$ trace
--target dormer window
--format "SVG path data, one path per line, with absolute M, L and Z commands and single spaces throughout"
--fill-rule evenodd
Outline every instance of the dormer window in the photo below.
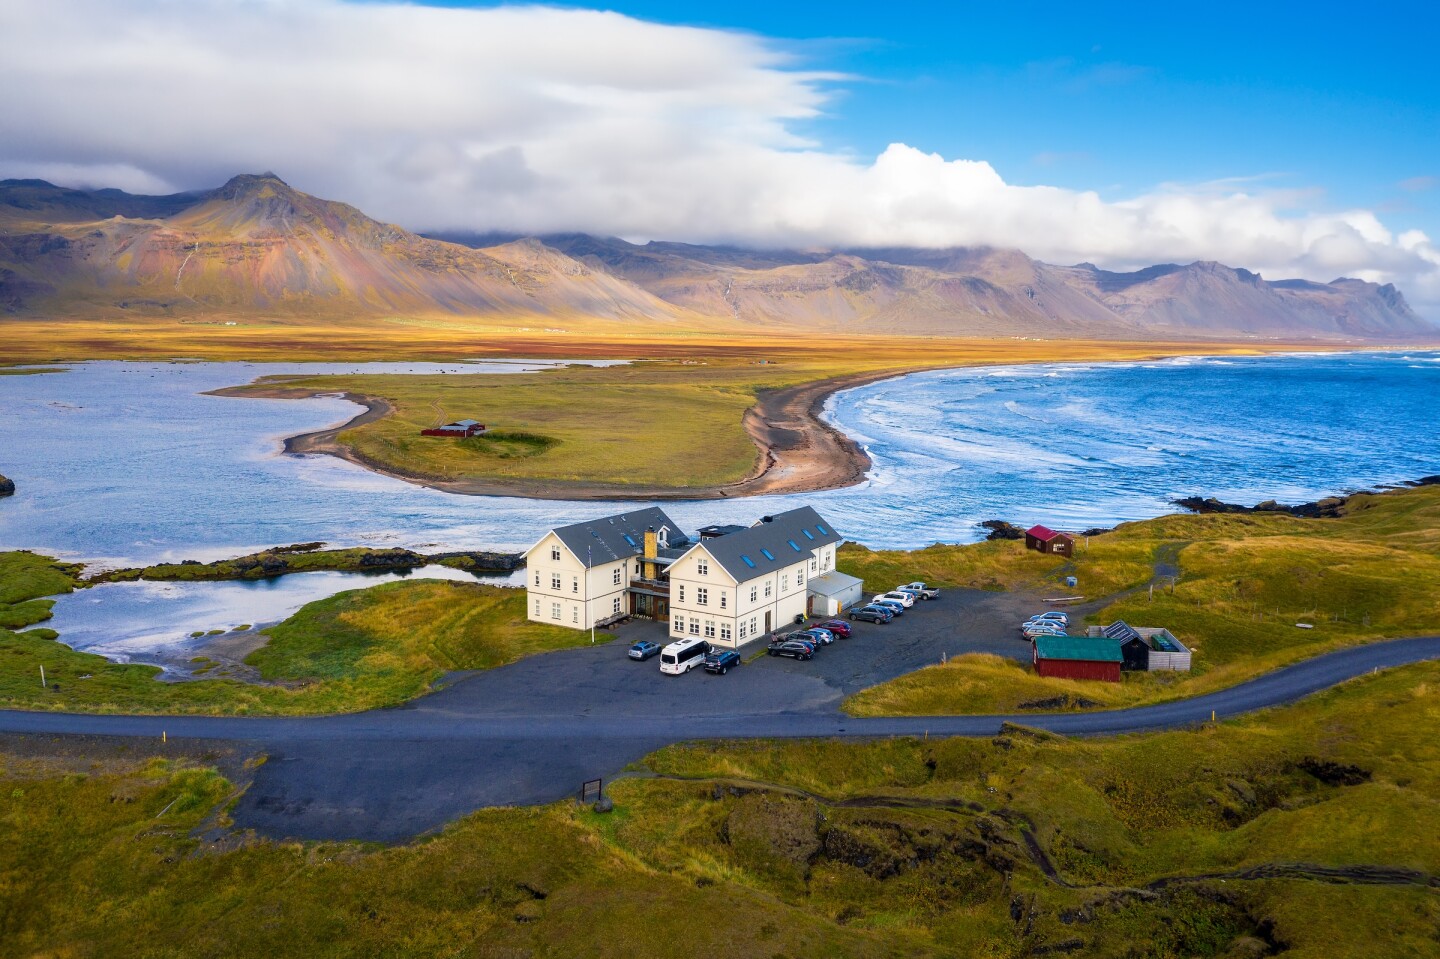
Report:
M 661 526 L 657 532 L 657 543 L 660 548 L 668 548 L 668 526 Z

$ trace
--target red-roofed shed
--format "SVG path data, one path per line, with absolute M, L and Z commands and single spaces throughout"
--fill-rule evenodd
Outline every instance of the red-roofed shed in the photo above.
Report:
M 1025 538 L 1027 548 L 1045 553 L 1067 556 L 1072 556 L 1074 549 L 1074 540 L 1069 534 L 1052 530 L 1042 525 L 1036 525 L 1026 531 Z

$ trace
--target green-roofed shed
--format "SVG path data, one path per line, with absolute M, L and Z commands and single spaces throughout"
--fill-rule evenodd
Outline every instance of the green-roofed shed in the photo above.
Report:
M 1059 678 L 1120 682 L 1123 657 L 1119 642 L 1105 637 L 1039 636 L 1034 641 L 1034 664 L 1038 675 Z

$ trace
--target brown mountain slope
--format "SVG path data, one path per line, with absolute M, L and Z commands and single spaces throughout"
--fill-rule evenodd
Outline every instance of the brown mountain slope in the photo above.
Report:
M 31 185 L 24 188 L 25 206 L 10 203 L 9 183 L 0 184 L 0 304 L 13 311 L 81 313 L 115 307 L 163 312 L 368 313 L 417 313 L 575 315 L 669 321 L 680 312 L 632 284 L 584 266 L 553 250 L 540 257 L 513 245 L 486 252 L 429 239 L 374 220 L 349 205 L 308 196 L 267 174 L 238 176 L 213 192 L 125 206 L 52 188 L 53 197 Z
M 1391 340 L 1434 339 L 1440 330 L 1416 316 L 1397 289 L 1356 280 L 1270 282 L 1251 272 L 1208 262 L 1160 265 L 1131 273 L 1041 263 L 1016 250 L 981 248 L 928 249 L 760 250 L 666 242 L 634 243 L 578 233 L 529 238 L 478 236 L 425 237 L 370 218 L 351 206 L 302 194 L 271 174 L 238 176 L 212 192 L 141 198 L 115 190 L 67 190 L 39 181 L 0 181 L 0 312 L 84 316 L 126 311 L 180 315 L 215 313 L 322 316 L 449 314 L 461 317 L 538 317 L 577 321 L 591 319 L 700 328 L 776 329 L 929 335 L 1221 338 L 1238 336 Z

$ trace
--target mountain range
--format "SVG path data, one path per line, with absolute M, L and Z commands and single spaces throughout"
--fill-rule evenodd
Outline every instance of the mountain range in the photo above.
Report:
M 1039 262 L 1016 250 L 986 248 L 763 250 L 654 241 L 643 244 L 589 235 L 418 234 L 370 218 L 350 205 L 309 196 L 269 174 L 236 176 L 216 190 L 163 196 L 62 188 L 40 180 L 0 180 L 0 314 L 85 316 L 124 313 L 171 315 L 447 315 L 510 318 L 600 319 L 687 328 L 949 335 L 1148 338 L 1263 337 L 1393 341 L 1436 337 L 1440 329 L 1415 314 L 1396 287 L 1342 277 L 1328 283 L 1294 280 L 1269 281 L 1250 271 L 1213 262 L 1158 265 L 1134 272 L 1109 272 L 1088 263 L 1065 267 Z

